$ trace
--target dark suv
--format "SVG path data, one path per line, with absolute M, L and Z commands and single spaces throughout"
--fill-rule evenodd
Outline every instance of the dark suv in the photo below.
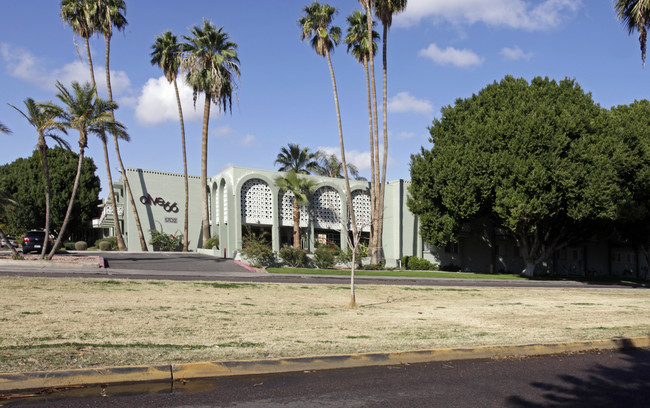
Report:
M 27 254 L 31 252 L 41 252 L 43 245 L 45 241 L 45 231 L 32 230 L 32 231 L 27 232 L 23 239 L 22 246 L 22 253 Z M 52 237 L 48 237 L 46 253 L 51 250 L 53 244 Z

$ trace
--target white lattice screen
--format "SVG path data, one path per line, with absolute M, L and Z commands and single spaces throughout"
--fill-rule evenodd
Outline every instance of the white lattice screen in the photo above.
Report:
M 364 191 L 360 190 L 356 190 L 352 192 L 352 200 L 356 222 L 358 227 L 361 227 L 363 231 L 369 231 L 371 223 L 371 210 L 370 197 L 368 193 Z M 348 226 L 351 227 L 351 219 L 349 216 L 348 221 Z
M 227 224 L 228 222 L 228 211 L 227 194 L 227 190 L 225 186 L 223 188 L 222 199 L 224 207 L 224 223 Z M 216 195 L 216 203 L 215 207 L 216 215 L 215 220 L 216 218 L 216 224 L 220 224 L 219 200 L 218 193 Z
M 241 215 L 242 223 L 266 224 L 271 225 L 273 221 L 272 200 L 272 195 L 270 187 L 262 180 L 258 179 L 252 179 L 245 182 L 241 190 Z
M 291 191 L 287 191 L 281 195 L 282 197 L 279 208 L 279 217 L 281 226 L 293 226 L 293 199 L 294 195 Z M 309 218 L 308 217 L 308 210 L 307 206 L 300 206 L 300 227 L 307 227 Z
M 320 187 L 314 194 L 313 202 L 314 222 L 314 227 L 328 229 L 341 229 L 341 198 L 337 191 L 331 187 Z

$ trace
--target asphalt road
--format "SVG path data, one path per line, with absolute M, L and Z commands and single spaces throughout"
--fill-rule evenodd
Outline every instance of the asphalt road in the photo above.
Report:
M 233 407 L 241 408 L 310 407 L 512 407 L 517 408 L 548 407 L 648 407 L 650 399 L 650 349 L 598 352 L 568 355 L 490 360 L 475 360 L 337 370 L 313 371 L 273 375 L 236 377 L 194 381 L 183 384 L 150 384 L 148 389 L 140 389 L 110 386 L 105 388 L 98 387 L 82 390 L 89 396 L 77 399 L 66 393 L 52 394 L 40 400 L 23 401 L 25 407 Z
M 193 253 L 133 252 L 95 252 L 88 255 L 103 255 L 108 267 L 104 269 L 93 268 L 89 269 L 32 267 L 28 265 L 20 266 L 0 264 L 0 276 L 69 277 L 83 277 L 121 279 L 148 279 L 218 281 L 318 284 L 349 284 L 349 276 L 306 275 L 271 274 L 251 272 L 229 259 Z M 357 284 L 380 284 L 403 285 L 438 286 L 505 287 L 554 288 L 649 288 L 647 284 L 559 281 L 499 280 L 448 279 L 436 278 L 368 277 L 358 276 L 354 279 Z

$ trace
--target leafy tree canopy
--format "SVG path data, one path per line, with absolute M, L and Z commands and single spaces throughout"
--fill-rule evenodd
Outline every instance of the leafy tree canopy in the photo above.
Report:
M 412 212 L 420 217 L 422 237 L 433 245 L 442 246 L 456 240 L 463 224 L 483 218 L 510 233 L 517 241 L 527 266 L 527 274 L 532 274 L 535 265 L 545 260 L 556 250 L 585 233 L 586 227 L 595 221 L 616 219 L 626 194 L 620 180 L 626 169 L 624 162 L 628 148 L 620 143 L 621 139 L 604 131 L 610 118 L 575 81 L 566 79 L 559 82 L 538 77 L 529 82 L 508 76 L 467 99 L 458 99 L 454 106 L 443 107 L 441 118 L 435 120 L 429 129 L 433 148 L 411 156 L 411 184 L 408 205 Z
M 44 184 L 38 151 L 34 151 L 31 157 L 18 159 L 13 162 L 0 166 L 0 189 L 10 194 L 18 204 L 13 212 L 8 213 L 8 228 L 5 232 L 18 235 L 32 229 L 43 229 L 45 222 L 45 207 Z M 78 155 L 58 147 L 48 150 L 48 159 L 52 189 L 52 226 L 54 231 L 59 231 L 64 218 L 76 173 Z M 84 158 L 82 166 L 82 173 L 69 231 L 73 236 L 85 236 L 86 232 L 92 228 L 92 219 L 100 216 L 99 201 L 100 179 L 95 175 L 96 167 L 91 158 Z

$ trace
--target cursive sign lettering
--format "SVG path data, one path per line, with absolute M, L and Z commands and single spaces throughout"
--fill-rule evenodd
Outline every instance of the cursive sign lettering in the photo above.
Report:
M 145 205 L 162 206 L 165 211 L 168 212 L 178 213 L 179 209 L 176 202 L 172 204 L 166 201 L 161 197 L 156 197 L 155 199 L 149 194 L 140 197 L 140 202 Z

